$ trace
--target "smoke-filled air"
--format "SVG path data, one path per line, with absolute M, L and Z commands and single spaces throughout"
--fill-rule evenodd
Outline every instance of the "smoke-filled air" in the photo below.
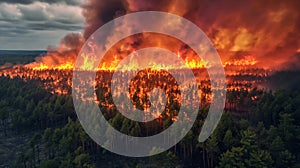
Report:
M 35 69 L 56 69 L 73 68 L 77 55 L 85 41 L 89 38 L 91 34 L 104 24 L 118 17 L 129 13 L 141 11 L 162 11 L 167 12 L 181 16 L 189 20 L 198 26 L 205 32 L 217 49 L 224 65 L 250 65 L 260 68 L 276 70 L 294 70 L 300 68 L 300 46 L 299 42 L 300 34 L 300 2 L 296 0 L 290 1 L 254 1 L 250 0 L 244 1 L 213 1 L 207 0 L 191 1 L 176 0 L 172 1 L 166 0 L 153 0 L 149 1 L 143 0 L 86 0 L 82 6 L 82 14 L 85 19 L 85 29 L 79 34 L 67 34 L 61 41 L 57 48 L 49 48 L 47 54 L 37 58 L 35 62 L 25 66 Z M 195 53 L 189 49 L 185 44 L 173 38 L 158 34 L 144 33 L 138 35 L 132 36 L 116 44 L 106 55 L 104 59 L 107 63 L 100 68 L 105 69 L 110 68 L 115 65 L 109 65 L 120 61 L 126 55 L 135 50 L 151 46 L 166 48 L 176 53 L 184 59 L 190 68 L 198 68 L 206 65 L 192 55 Z

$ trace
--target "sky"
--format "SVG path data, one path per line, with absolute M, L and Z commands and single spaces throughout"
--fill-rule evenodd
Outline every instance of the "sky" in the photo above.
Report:
M 48 46 L 56 46 L 63 36 L 71 32 L 82 32 L 84 24 L 84 18 L 81 10 L 82 0 L 0 0 L 0 50 L 6 50 L 10 49 L 17 50 L 46 50 Z

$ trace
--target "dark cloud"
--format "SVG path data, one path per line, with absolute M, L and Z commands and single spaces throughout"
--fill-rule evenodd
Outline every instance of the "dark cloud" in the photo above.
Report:
M 51 3 L 49 4 L 56 3 L 64 3 L 70 5 L 81 5 L 82 3 L 82 1 L 80 0 L 39 0 L 42 2 Z
M 58 22 L 52 21 L 48 21 L 50 22 L 36 23 L 30 23 L 26 24 L 26 27 L 30 27 L 31 30 L 43 31 L 44 30 L 48 31 L 51 30 L 57 30 L 61 29 L 59 30 L 76 31 L 81 30 L 83 27 L 79 25 L 66 24 Z
M 39 1 L 40 2 L 34 1 L 6 1 L 0 0 L 0 40 L 1 45 L 0 48 L 8 48 L 12 49 L 17 48 L 29 49 L 36 47 L 36 49 L 43 49 L 50 45 L 56 45 L 61 37 L 66 33 L 73 32 L 71 31 L 80 32 L 83 28 L 84 20 L 82 15 L 80 6 L 68 5 L 72 2 L 68 0 L 68 4 L 55 1 L 47 1 L 47 3 Z M 27 41 L 31 41 L 32 43 L 28 45 Z M 75 0 L 71 4 L 75 4 Z M 23 40 L 24 44 L 21 44 Z M 6 3 L 1 3 L 2 2 L 8 2 Z M 43 46 L 43 48 L 39 47 Z
M 19 36 L 20 35 L 22 35 L 32 33 L 32 30 L 28 30 L 20 28 L 16 28 L 12 29 L 11 27 L 7 28 L 8 27 L 1 27 L 0 30 L 0 36 L 2 37 L 6 37 L 15 38 Z
M 43 8 L 38 7 L 32 8 L 20 7 L 19 9 L 22 14 L 22 19 L 32 21 L 43 21 L 48 20 L 48 18 L 47 14 L 43 9 Z
M 18 4 L 31 4 L 35 2 L 43 2 L 51 4 L 56 3 L 64 3 L 68 5 L 72 5 L 79 6 L 83 3 L 82 2 L 81 0 L 0 0 L 0 3 Z
M 29 30 L 25 25 L 21 24 L 17 24 L 16 22 L 0 21 L 0 37 L 4 38 L 5 37 L 11 37 L 16 38 L 20 35 L 24 35 L 29 34 L 34 30 Z M 1 38 L 0 40 L 1 42 Z M 1 43 L 2 45 L 2 42 Z
M 88 0 L 86 4 L 83 6 L 84 10 L 83 14 L 86 20 L 86 26 L 84 34 L 85 38 L 89 37 L 92 33 L 104 24 L 118 16 L 126 12 L 127 8 L 127 2 L 122 0 Z
M 15 4 L 13 3 L 22 4 L 29 4 L 33 2 L 33 0 L 0 0 L 0 3 L 8 3 Z
M 65 5 L 53 5 L 37 3 L 27 5 L 16 5 L 0 4 L 0 21 L 3 21 L 0 26 L 5 26 L 9 25 L 11 26 L 18 27 L 23 25 L 25 29 L 31 29 L 36 30 L 35 26 L 40 27 L 39 30 L 47 30 L 48 26 L 51 30 L 52 28 L 65 29 L 70 30 L 66 27 L 70 27 L 70 29 L 77 28 L 82 28 L 81 25 L 83 25 L 83 18 L 81 14 L 81 7 L 72 7 Z

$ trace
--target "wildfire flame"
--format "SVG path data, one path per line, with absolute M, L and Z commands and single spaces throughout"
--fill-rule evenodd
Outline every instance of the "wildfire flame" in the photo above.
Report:
M 40 70 L 70 70 L 74 69 L 74 63 L 72 62 L 66 62 L 66 63 L 58 65 L 51 66 L 43 63 L 35 64 L 30 64 L 24 67 L 29 68 L 37 71 Z M 257 60 L 252 56 L 245 56 L 244 59 L 234 60 L 224 62 L 224 66 L 253 66 L 257 64 Z M 208 65 L 207 64 L 206 62 L 187 57 L 184 60 L 186 64 L 186 66 L 190 69 L 195 69 L 204 68 Z M 110 62 L 110 63 L 103 62 L 97 69 L 97 71 L 114 71 L 120 61 L 120 60 L 116 59 L 115 60 Z M 183 69 L 186 67 L 179 67 L 175 65 L 170 65 L 166 66 L 166 65 L 157 64 L 153 63 L 151 69 L 156 70 L 167 69 L 165 70 L 176 69 Z M 93 66 L 94 62 L 88 59 L 88 57 L 84 57 L 84 61 L 80 68 L 80 70 L 90 71 L 93 70 Z M 124 70 L 128 71 L 132 70 L 136 70 L 139 66 L 136 62 L 130 62 L 130 64 L 125 67 L 121 68 Z M 180 57 L 180 54 L 178 54 L 178 57 Z
M 159 64 L 153 63 L 151 69 L 156 70 L 160 70 L 164 69 L 168 70 L 173 69 L 183 69 L 185 68 L 194 69 L 205 68 L 207 64 L 207 63 L 201 60 L 193 58 L 186 57 L 184 60 L 186 64 L 186 67 L 185 66 L 179 67 L 175 65 L 169 65 Z M 74 69 L 75 66 L 73 62 L 67 61 L 68 62 L 58 65 L 48 65 L 44 63 L 35 63 L 26 65 L 25 67 L 28 68 L 38 71 L 39 70 L 70 70 Z M 104 62 L 95 70 L 100 71 L 114 71 L 117 67 L 120 61 L 115 55 L 113 60 L 107 63 L 108 62 Z M 88 71 L 92 71 L 94 62 L 92 58 L 91 60 L 88 55 L 83 55 L 83 62 L 79 69 L 81 70 Z M 132 70 L 136 70 L 139 66 L 136 62 L 133 61 L 121 69 L 128 71 Z M 181 57 L 180 53 L 178 51 L 177 57 Z
M 225 62 L 225 64 L 223 65 L 228 66 L 233 66 L 231 65 L 236 66 L 252 66 L 257 64 L 257 60 L 252 56 L 251 55 L 249 56 L 245 56 L 244 59 L 238 59 L 237 61 L 237 59 L 230 61 Z
M 74 64 L 71 62 L 66 62 L 66 63 L 58 65 L 51 66 L 43 63 L 35 64 L 31 64 L 24 66 L 27 68 L 29 68 L 37 71 L 40 70 L 69 70 L 74 68 Z

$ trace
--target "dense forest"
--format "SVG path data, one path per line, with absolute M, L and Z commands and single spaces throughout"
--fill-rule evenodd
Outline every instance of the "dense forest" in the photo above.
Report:
M 275 92 L 262 90 L 254 88 L 250 91 L 244 90 L 230 90 L 227 94 L 227 107 L 217 128 L 207 141 L 201 143 L 197 142 L 198 135 L 209 108 L 209 106 L 204 106 L 199 109 L 198 117 L 194 125 L 185 138 L 172 148 L 161 154 L 145 158 L 131 158 L 114 154 L 106 150 L 91 140 L 81 126 L 74 111 L 71 95 L 61 95 L 51 94 L 39 86 L 35 80 L 25 82 L 19 78 L 11 79 L 7 77 L 0 77 L 0 125 L 1 145 L 7 145 L 6 139 L 12 137 L 28 136 L 21 145 L 26 147 L 16 153 L 14 159 L 8 157 L 5 153 L 1 153 L 0 167 L 49 168 L 61 168 L 123 167 L 202 167 L 206 168 L 219 167 L 295 167 L 300 167 L 300 111 L 300 90 L 279 90 Z M 126 119 L 116 112 L 112 112 L 108 122 L 122 132 L 142 137 L 145 125 Z M 163 125 L 167 127 L 171 120 L 164 120 Z M 151 133 L 157 130 L 150 130 Z M 147 129 L 157 129 L 153 127 Z

